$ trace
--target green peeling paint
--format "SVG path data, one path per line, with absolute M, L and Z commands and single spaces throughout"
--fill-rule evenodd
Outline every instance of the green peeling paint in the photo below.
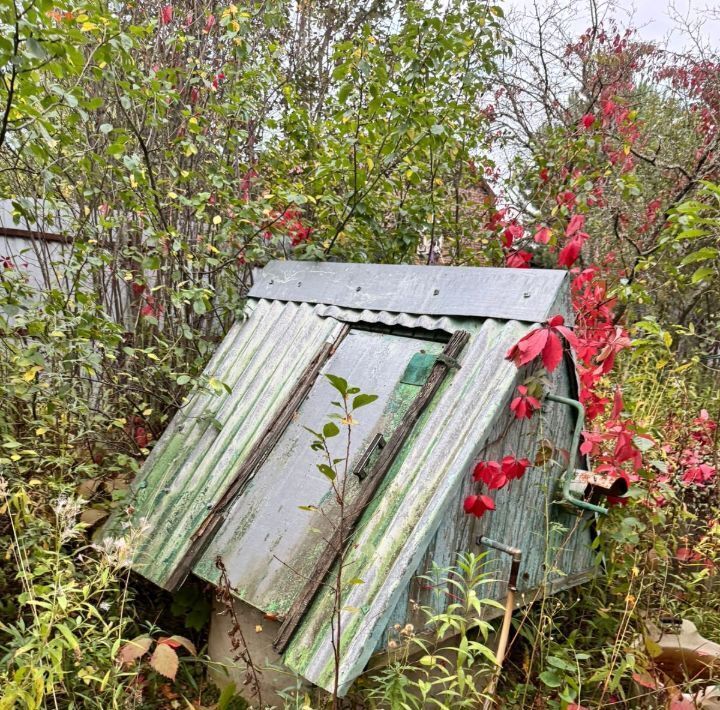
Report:
M 427 352 L 417 352 L 411 359 L 401 379 L 401 383 L 412 385 L 422 385 L 426 382 L 437 359 L 436 354 Z

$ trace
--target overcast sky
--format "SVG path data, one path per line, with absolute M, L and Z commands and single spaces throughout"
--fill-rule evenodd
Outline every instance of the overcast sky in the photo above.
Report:
M 634 24 L 640 28 L 642 37 L 651 40 L 660 40 L 669 37 L 671 49 L 678 50 L 682 49 L 682 42 L 676 30 L 678 18 L 682 18 L 689 23 L 696 26 L 705 39 L 717 47 L 720 42 L 720 23 L 717 16 L 717 4 L 687 0 L 678 0 L 671 2 L 648 0 L 634 0 Z M 697 27 L 698 22 L 702 22 L 702 27 Z M 708 11 L 714 4 L 716 9 Z
M 686 40 L 677 29 L 679 21 L 685 21 L 708 43 L 716 48 L 720 48 L 720 2 L 716 0 L 630 0 L 619 2 L 615 15 L 623 24 L 629 23 L 636 27 L 643 39 L 658 41 L 668 40 L 670 50 L 681 51 Z M 577 16 L 576 27 L 579 32 L 589 25 L 588 3 L 584 0 L 577 0 L 573 9 Z M 505 0 L 510 7 L 532 9 L 534 0 Z

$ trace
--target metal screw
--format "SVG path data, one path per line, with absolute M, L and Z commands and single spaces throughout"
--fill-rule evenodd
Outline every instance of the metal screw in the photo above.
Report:
M 439 295 L 439 289 L 435 289 L 433 292 L 434 297 L 435 296 Z

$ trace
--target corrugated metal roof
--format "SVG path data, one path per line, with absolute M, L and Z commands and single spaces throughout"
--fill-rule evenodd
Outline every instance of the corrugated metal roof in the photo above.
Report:
M 422 417 L 360 522 L 355 535 L 351 560 L 353 575 L 363 580 L 363 584 L 350 585 L 344 593 L 342 656 L 340 683 L 345 689 L 362 672 L 397 602 L 444 517 L 457 514 L 448 509 L 467 476 L 469 466 L 485 443 L 492 425 L 506 406 L 517 384 L 519 370 L 504 358 L 507 349 L 528 331 L 528 326 L 514 321 L 506 323 L 487 320 L 469 342 L 460 358 L 462 365 Z M 323 588 L 307 613 L 284 655 L 286 665 L 325 690 L 332 688 L 334 667 L 330 635 L 333 602 L 328 588 Z
M 433 568 L 456 568 L 459 550 L 485 554 L 483 569 L 494 581 L 482 585 L 482 596 L 500 601 L 505 598 L 510 568 L 510 556 L 478 543 L 479 536 L 484 536 L 519 548 L 523 551 L 517 598 L 528 603 L 582 583 L 597 572 L 592 542 L 594 535 L 589 524 L 563 506 L 554 504 L 565 468 L 559 462 L 532 468 L 523 478 L 492 494 L 496 504 L 496 510 L 480 519 L 460 514 L 464 496 L 478 492 L 469 474 L 449 503 L 450 509 L 458 511 L 456 518 L 448 516 L 439 527 L 411 581 L 403 590 L 374 652 L 386 652 L 389 639 L 398 640 L 396 625 L 414 624 L 416 633 L 431 631 L 427 626 L 427 616 L 423 609 L 431 608 L 440 614 L 446 609 L 451 588 L 440 580 L 443 575 L 433 575 Z M 570 449 L 574 428 L 574 410 L 558 402 L 544 401 L 542 415 L 522 420 L 514 419 L 507 407 L 491 428 L 479 457 L 485 460 L 498 460 L 510 453 L 533 460 L 549 436 L 557 452 Z M 577 397 L 575 374 L 573 368 L 559 367 L 548 376 L 546 390 L 564 396 Z M 485 607 L 482 615 L 491 616 L 503 612 Z M 435 584 L 419 575 L 435 576 Z
M 136 569 L 159 586 L 165 586 L 189 547 L 190 538 L 225 491 L 238 468 L 250 453 L 267 425 L 278 415 L 283 403 L 296 384 L 296 379 L 327 340 L 333 340 L 341 325 L 335 320 L 318 316 L 313 305 L 262 301 L 249 304 L 247 319 L 235 325 L 225 338 L 205 371 L 207 377 L 226 384 L 231 391 L 196 392 L 185 408 L 177 414 L 152 451 L 134 488 L 133 524 L 143 522 L 148 531 L 138 545 Z
M 167 587 L 176 568 L 189 548 L 189 539 L 221 497 L 234 475 L 252 451 L 267 424 L 275 419 L 287 396 L 297 383 L 297 379 L 325 342 L 334 340 L 341 327 L 341 321 L 325 316 L 323 306 L 250 299 L 246 311 L 246 319 L 232 326 L 202 375 L 217 382 L 217 391 L 196 391 L 183 409 L 177 413 L 153 449 L 134 485 L 130 503 L 133 509 L 131 525 L 145 527 L 149 533 L 138 543 L 136 569 L 159 586 Z M 213 578 L 215 573 L 206 562 L 199 567 L 201 575 Z M 416 321 L 411 315 L 402 319 L 404 326 L 413 327 Z M 357 322 L 359 314 L 343 313 Z M 452 327 L 452 319 L 444 319 L 444 327 Z M 230 392 L 220 387 L 219 382 L 228 386 Z
M 386 311 L 359 310 L 332 306 L 318 305 L 317 312 L 324 317 L 332 317 L 343 322 L 382 325 L 392 328 L 397 327 L 412 329 L 417 328 L 430 331 L 439 330 L 450 334 L 462 327 L 460 319 L 443 316 L 439 317 L 426 315 L 413 315 L 406 313 L 394 313 Z
M 262 270 L 249 296 L 296 302 L 319 303 L 355 309 L 438 316 L 461 316 L 520 320 L 527 322 L 542 322 L 555 313 L 562 313 L 568 320 L 571 316 L 570 310 L 565 311 L 568 276 L 566 271 L 556 270 L 364 264 L 304 262 L 295 261 L 272 261 Z

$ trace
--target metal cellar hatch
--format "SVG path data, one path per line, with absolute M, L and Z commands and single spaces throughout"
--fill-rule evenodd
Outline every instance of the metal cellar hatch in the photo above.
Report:
M 358 411 L 350 455 L 349 505 L 351 561 L 343 590 L 340 689 L 342 695 L 371 663 L 388 662 L 383 654 L 395 624 L 413 620 L 417 606 L 431 606 L 441 613 L 450 600 L 423 582 L 436 566 L 453 567 L 459 550 L 483 550 L 476 540 L 489 538 L 524 550 L 517 588 L 524 603 L 580 583 L 595 573 L 591 522 L 552 504 L 565 472 L 558 463 L 535 467 L 496 495 L 496 510 L 476 521 L 463 513 L 462 500 L 476 486 L 470 474 L 477 460 L 495 460 L 511 453 L 535 461 L 539 442 L 548 437 L 559 451 L 572 449 L 576 424 L 571 408 L 560 402 L 577 398 L 577 378 L 570 356 L 549 377 L 542 417 L 517 421 L 508 406 L 526 375 L 505 358 L 507 351 L 532 329 L 558 313 L 573 325 L 567 273 L 542 270 L 456 268 L 272 261 L 258 275 L 242 315 L 218 347 L 199 382 L 154 447 L 132 487 L 129 501 L 106 524 L 105 534 L 122 535 L 126 525 L 142 531 L 135 544 L 134 569 L 159 586 L 173 591 L 192 573 L 217 584 L 216 558 L 220 556 L 229 574 L 237 617 L 251 635 L 260 621 L 265 654 L 317 686 L 332 689 L 336 672 L 332 641 L 335 595 L 326 580 L 337 571 L 337 512 L 328 481 L 315 466 L 321 461 L 304 426 L 318 430 L 337 396 L 324 374 L 335 374 L 379 399 Z M 235 655 L 217 612 L 211 619 L 211 657 L 233 669 Z M 504 599 L 509 562 L 487 553 L 496 581 L 483 591 L 490 599 Z M 341 434 L 333 442 L 333 455 L 343 456 Z M 318 506 L 324 514 L 300 510 L 300 506 Z M 383 449 L 372 449 L 383 437 Z M 234 678 L 242 684 L 242 668 Z

